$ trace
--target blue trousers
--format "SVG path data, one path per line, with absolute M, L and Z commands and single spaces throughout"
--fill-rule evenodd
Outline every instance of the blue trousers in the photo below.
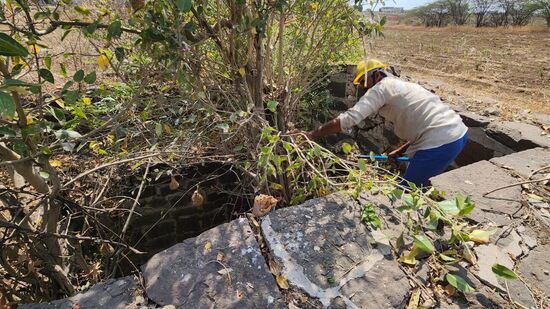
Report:
M 464 136 L 456 141 L 431 149 L 419 150 L 410 161 L 404 177 L 405 180 L 414 183 L 418 187 L 424 187 L 429 185 L 429 179 L 444 172 L 462 151 L 468 140 L 468 135 L 467 132 Z M 406 181 L 401 184 L 406 186 Z

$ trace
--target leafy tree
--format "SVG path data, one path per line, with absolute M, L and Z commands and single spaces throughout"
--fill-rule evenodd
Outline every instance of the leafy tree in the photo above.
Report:
M 513 5 L 510 11 L 511 25 L 516 26 L 526 26 L 530 21 L 534 14 L 539 8 L 537 5 L 537 3 L 531 0 L 522 0 L 520 1 L 514 1 Z
M 468 20 L 470 13 L 470 8 L 468 0 L 447 0 L 446 2 L 448 9 L 450 15 L 456 25 L 464 25 Z
M 412 14 L 416 16 L 428 27 L 442 27 L 447 25 L 449 16 L 450 16 L 449 9 L 445 0 L 439 0 L 424 6 L 422 6 L 414 10 Z
M 476 27 L 481 27 L 485 25 L 486 21 L 485 21 L 487 16 L 495 4 L 495 0 L 472 0 L 472 9 L 473 13 L 476 17 Z
M 546 19 L 547 27 L 550 27 L 550 1 L 548 0 L 537 0 L 535 3 L 540 10 L 543 17 Z
M 256 166 L 262 150 L 259 145 L 263 129 L 274 127 L 283 134 L 299 117 L 305 95 L 323 83 L 333 64 L 338 63 L 361 38 L 379 35 L 385 21 L 372 14 L 364 15 L 358 9 L 362 1 L 355 1 L 355 7 L 346 0 L 320 1 L 301 0 L 155 1 L 130 1 L 130 11 L 112 1 L 102 0 L 86 5 L 69 1 L 39 1 L 16 0 L 0 2 L 0 24 L 8 30 L 0 35 L 0 166 L 12 175 L 8 196 L 15 206 L 5 205 L 4 195 L 0 195 L 0 205 L 9 215 L 0 214 L 3 242 L 0 273 L 12 282 L 12 301 L 48 299 L 73 294 L 84 280 L 93 283 L 101 278 L 97 273 L 114 274 L 117 262 L 136 249 L 127 243 L 126 228 L 133 212 L 116 220 L 124 220 L 124 226 L 105 226 L 105 209 L 93 207 L 75 198 L 77 180 L 92 172 L 81 170 L 72 178 L 59 172 L 60 156 L 66 156 L 80 163 L 79 157 L 92 156 L 105 165 L 136 161 L 137 166 L 149 164 L 145 158 L 156 156 L 188 158 L 193 147 L 204 153 L 238 157 L 241 166 Z M 98 70 L 92 70 L 82 65 L 77 52 L 68 52 L 58 55 L 50 54 L 48 36 L 58 36 L 62 41 L 76 35 L 88 44 L 84 57 L 93 57 Z M 254 180 L 249 186 L 259 187 L 276 181 L 286 202 L 291 202 L 298 188 L 286 183 L 282 161 L 265 176 Z M 119 88 L 106 89 L 105 85 L 96 85 L 104 70 L 121 82 Z M 97 93 L 107 96 L 92 106 L 86 90 L 88 86 L 98 87 Z M 101 243 L 116 247 L 112 254 L 99 254 Z M 84 218 L 86 229 L 71 222 L 72 217 Z M 167 100 L 168 93 L 179 99 L 176 103 Z M 142 183 L 148 180 L 146 167 Z M 26 263 L 20 263 L 18 256 L 24 256 Z M 280 147 L 269 153 L 276 155 Z M 40 268 L 31 261 L 40 261 Z

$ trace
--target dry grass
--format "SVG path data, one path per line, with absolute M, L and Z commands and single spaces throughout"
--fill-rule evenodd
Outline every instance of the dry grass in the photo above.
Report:
M 387 27 L 388 30 L 417 31 L 445 32 L 450 32 L 454 33 L 458 32 L 473 33 L 537 33 L 550 33 L 550 27 L 542 26 L 534 26 L 534 25 L 518 27 L 477 27 L 469 25 L 461 26 L 434 27 L 430 27 L 407 25 L 391 25 Z

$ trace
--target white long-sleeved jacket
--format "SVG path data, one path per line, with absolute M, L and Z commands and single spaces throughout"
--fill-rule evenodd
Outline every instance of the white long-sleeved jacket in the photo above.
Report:
M 464 136 L 468 129 L 462 121 L 459 115 L 446 104 L 442 103 L 439 97 L 417 84 L 404 81 L 396 77 L 390 76 L 383 79 L 365 93 L 354 106 L 339 116 L 342 131 L 346 132 L 369 116 L 378 112 L 387 121 L 393 123 L 395 134 L 401 139 L 410 141 L 411 145 L 406 152 L 409 156 L 413 156 L 416 151 L 435 148 L 455 141 Z

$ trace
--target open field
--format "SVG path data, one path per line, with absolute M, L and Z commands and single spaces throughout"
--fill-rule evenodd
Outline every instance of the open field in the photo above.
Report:
M 398 67 L 404 75 L 424 83 L 439 94 L 449 103 L 482 113 L 490 112 L 504 118 L 521 120 L 539 113 L 550 114 L 550 33 L 543 31 L 524 32 L 511 29 L 498 29 L 501 31 L 475 31 L 457 28 L 429 29 L 421 27 L 408 27 L 394 26 L 385 30 L 385 38 L 379 39 L 371 55 Z

